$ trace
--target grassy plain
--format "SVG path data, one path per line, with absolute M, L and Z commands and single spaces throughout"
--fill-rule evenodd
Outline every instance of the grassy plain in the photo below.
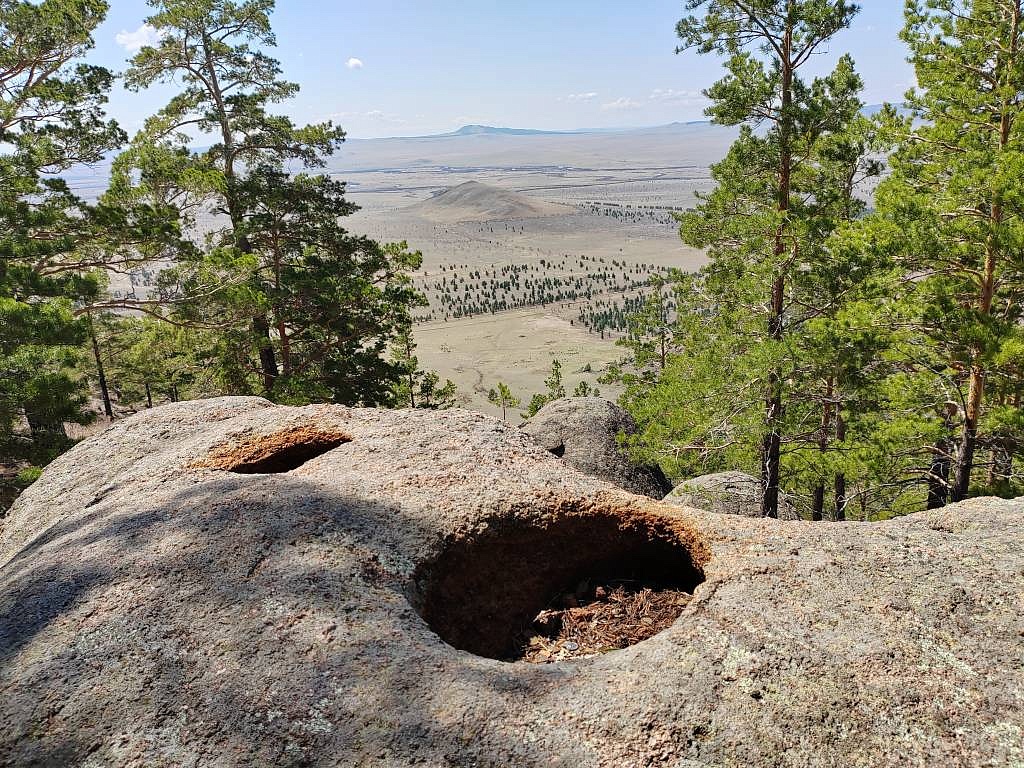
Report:
M 419 362 L 457 383 L 463 406 L 498 414 L 487 401 L 487 391 L 503 380 L 525 401 L 541 389 L 553 358 L 561 359 L 569 391 L 582 379 L 593 385 L 602 371 L 622 354 L 611 334 L 600 335 L 580 326 L 578 315 L 585 306 L 619 301 L 636 274 L 667 268 L 697 269 L 704 255 L 681 244 L 671 212 L 693 206 L 696 192 L 710 190 L 709 165 L 722 157 L 733 137 L 732 131 L 703 123 L 615 133 L 545 134 L 529 136 L 494 134 L 349 142 L 331 170 L 349 183 L 350 196 L 363 209 L 349 220 L 350 229 L 386 241 L 405 240 L 425 257 L 417 282 L 432 304 L 416 328 Z M 460 318 L 453 317 L 441 298 L 457 282 L 456 303 L 470 304 L 493 293 L 527 304 L 529 289 L 547 278 L 574 287 L 565 300 Z M 495 286 L 513 265 L 526 276 L 518 291 Z M 603 394 L 615 396 L 616 391 L 602 385 Z M 448 193 L 466 182 L 480 182 Z M 602 272 L 612 273 L 611 279 L 599 279 Z
M 458 383 L 462 405 L 497 414 L 487 400 L 487 391 L 503 380 L 525 401 L 542 387 L 553 359 L 561 359 L 569 391 L 584 379 L 593 386 L 608 363 L 622 355 L 611 333 L 590 332 L 579 324 L 580 311 L 599 311 L 637 292 L 635 285 L 653 273 L 670 268 L 694 270 L 703 262 L 703 255 L 682 245 L 671 212 L 693 206 L 696 193 L 711 190 L 709 166 L 724 155 L 736 134 L 730 129 L 700 123 L 621 131 L 514 135 L 495 130 L 475 130 L 463 135 L 347 141 L 326 170 L 347 183 L 350 197 L 362 209 L 346 221 L 351 231 L 385 241 L 406 241 L 425 258 L 415 280 L 430 302 L 415 329 L 421 363 Z M 109 164 L 77 169 L 70 181 L 81 196 L 95 200 L 109 178 Z M 153 278 L 154 269 L 114 280 L 114 293 L 145 295 Z M 509 308 L 494 312 L 478 306 L 486 298 L 504 299 Z M 198 235 L 218 225 L 210 215 L 198 221 Z M 540 303 L 536 298 L 544 292 L 563 293 L 563 299 Z M 444 192 L 477 181 L 446 199 Z M 494 283 L 511 282 L 516 284 L 505 289 Z M 605 395 L 617 393 L 602 385 Z

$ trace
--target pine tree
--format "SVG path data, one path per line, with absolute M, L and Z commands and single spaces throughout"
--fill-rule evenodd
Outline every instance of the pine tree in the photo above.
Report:
M 141 199 L 176 209 L 183 229 L 211 210 L 222 215 L 223 226 L 196 252 L 185 246 L 176 255 L 177 266 L 163 274 L 174 319 L 190 326 L 221 330 L 222 378 L 232 381 L 235 393 L 261 389 L 265 395 L 287 403 L 326 400 L 347 404 L 375 405 L 389 402 L 400 370 L 386 359 L 388 347 L 424 300 L 413 288 L 408 273 L 418 268 L 422 259 L 403 244 L 384 245 L 348 233 L 337 220 L 358 210 L 345 196 L 345 185 L 324 175 L 290 174 L 290 165 L 318 168 L 343 140 L 344 132 L 328 123 L 296 128 L 288 118 L 269 114 L 269 106 L 294 96 L 299 87 L 281 79 L 278 63 L 263 52 L 275 43 L 270 24 L 271 0 L 150 0 L 157 12 L 146 21 L 159 31 L 159 44 L 140 50 L 125 79 L 136 90 L 163 81 L 181 82 L 184 89 L 148 122 L 115 168 L 112 191 L 120 199 Z M 215 144 L 198 156 L 185 147 L 187 127 L 195 127 L 210 136 Z M 447 403 L 453 391 L 434 381 L 434 402 Z M 249 384 L 252 370 L 259 370 L 259 384 Z
M 860 82 L 848 57 L 841 58 L 832 74 L 806 83 L 799 73 L 819 48 L 850 23 L 858 9 L 854 4 L 829 0 L 780 0 L 751 3 L 744 0 L 689 0 L 688 10 L 704 9 L 704 15 L 686 17 L 676 26 L 683 48 L 727 56 L 728 75 L 705 92 L 713 103 L 706 112 L 718 124 L 740 126 L 740 135 L 726 158 L 712 169 L 718 188 L 682 219 L 682 238 L 691 246 L 708 249 L 711 260 L 705 285 L 739 325 L 730 329 L 758 343 L 736 350 L 747 357 L 749 381 L 759 381 L 763 400 L 760 457 L 763 492 L 762 513 L 777 516 L 788 376 L 792 374 L 788 337 L 792 329 L 792 296 L 795 285 L 812 266 L 817 200 L 808 188 L 820 142 L 844 129 L 859 110 Z
M 511 390 L 507 384 L 499 381 L 497 389 L 492 388 L 488 394 L 488 400 L 491 404 L 501 408 L 502 412 L 502 419 L 507 421 L 507 408 L 517 408 L 521 404 L 521 400 L 512 394 Z
M 368 238 L 351 235 L 340 225 L 338 218 L 356 209 L 344 196 L 346 186 L 325 176 L 290 175 L 269 167 L 253 169 L 242 186 L 243 233 L 254 253 L 260 255 L 256 276 L 264 287 L 265 303 L 281 367 L 275 386 L 275 397 L 300 402 L 323 400 L 352 405 L 377 405 L 386 403 L 400 374 L 386 358 L 388 345 L 411 326 L 411 308 L 427 303 L 413 287 L 409 272 L 419 268 L 423 258 L 402 243 L 383 246 Z M 435 402 L 443 401 L 447 393 L 438 388 Z M 430 401 L 425 389 L 421 402 Z
M 783 464 L 793 484 L 811 486 L 811 519 L 823 520 L 826 504 L 826 485 L 833 487 L 833 518 L 843 520 L 847 501 L 847 474 L 852 470 L 863 477 L 861 469 L 843 458 L 850 455 L 847 439 L 848 423 L 864 408 L 875 408 L 878 404 L 871 386 L 878 381 L 873 369 L 888 339 L 870 313 L 865 317 L 864 308 L 883 296 L 879 275 L 885 271 L 885 262 L 845 241 L 846 228 L 865 214 L 867 204 L 857 197 L 856 189 L 882 172 L 882 163 L 875 158 L 881 147 L 875 123 L 853 112 L 848 102 L 845 128 L 819 138 L 811 166 L 805 169 L 810 179 L 805 188 L 814 190 L 815 206 L 807 209 L 810 228 L 804 249 L 806 262 L 815 265 L 800 275 L 789 325 L 793 328 L 794 355 L 799 361 L 790 380 L 790 424 L 796 424 Z
M 544 383 L 546 390 L 542 393 L 535 393 L 531 398 L 527 406 L 527 411 L 520 415 L 525 419 L 530 418 L 538 413 L 546 404 L 565 397 L 566 393 L 561 370 L 562 364 L 557 358 L 552 360 L 550 372 Z
M 573 397 L 600 397 L 601 395 L 600 389 L 591 385 L 584 380 L 579 382 L 573 392 Z
M 417 408 L 437 410 L 454 407 L 457 392 L 456 385 L 450 380 L 446 380 L 444 385 L 440 385 L 440 377 L 436 372 L 421 369 L 415 353 L 416 344 L 413 338 L 411 324 L 405 324 L 398 331 L 392 344 L 392 364 L 396 366 L 399 376 L 392 388 L 393 404 L 402 408 Z
M 666 293 L 667 280 L 660 275 L 651 279 L 652 293 L 646 297 L 640 310 L 630 315 L 627 324 L 625 336 L 615 343 L 630 350 L 634 364 L 638 370 L 658 373 L 666 368 L 668 355 L 673 346 L 671 309 L 669 299 Z
M 59 175 L 77 163 L 94 162 L 123 141 L 123 134 L 102 112 L 112 77 L 109 71 L 80 62 L 93 44 L 91 36 L 105 15 L 108 5 L 100 0 L 44 0 L 40 2 L 5 1 L 0 7 L 0 176 L 4 179 L 0 189 L 0 464 L 10 468 L 26 462 L 44 464 L 69 445 L 64 423 L 90 421 L 82 375 L 87 326 L 79 314 L 83 305 L 97 298 L 102 282 L 92 270 L 92 254 L 81 252 L 104 234 L 105 219 L 114 215 L 86 204 L 74 195 Z
M 1024 172 L 1024 14 L 1020 0 L 930 0 L 908 3 L 903 40 L 909 45 L 919 87 L 908 96 L 916 121 L 906 121 L 902 143 L 892 162 L 894 174 L 878 192 L 879 213 L 894 224 L 905 247 L 900 254 L 903 269 L 915 278 L 907 282 L 904 301 L 917 308 L 915 322 L 946 368 L 937 377 L 953 381 L 955 412 L 949 422 L 958 432 L 954 445 L 935 449 L 952 467 L 948 479 L 940 468 L 932 478 L 947 486 L 952 500 L 963 499 L 970 491 L 978 450 L 989 438 L 986 434 L 986 384 L 996 376 L 1004 346 L 1015 342 L 1024 292 L 1019 256 L 1024 239 L 1024 186 L 1020 183 Z
M 156 12 L 145 20 L 160 35 L 157 45 L 143 47 L 133 59 L 124 80 L 129 88 L 140 90 L 156 83 L 180 83 L 180 90 L 134 140 L 132 151 L 118 169 L 117 188 L 130 191 L 134 159 L 140 170 L 164 174 L 154 178 L 143 175 L 141 183 L 167 200 L 189 190 L 200 197 L 199 206 L 227 215 L 228 225 L 216 244 L 235 249 L 243 258 L 218 264 L 224 270 L 242 273 L 222 279 L 248 280 L 251 335 L 265 392 L 271 395 L 280 372 L 265 301 L 266 287 L 257 268 L 258 258 L 245 259 L 254 252 L 245 230 L 246 211 L 243 195 L 249 169 L 269 167 L 281 171 L 289 161 L 319 168 L 344 138 L 344 131 L 328 123 L 296 127 L 288 117 L 268 114 L 268 107 L 294 97 L 299 86 L 281 79 L 279 63 L 263 51 L 276 45 L 269 18 L 274 0 L 148 0 Z M 215 141 L 199 158 L 187 152 L 188 130 L 197 130 Z
M 100 353 L 112 393 L 122 408 L 150 408 L 163 403 L 229 394 L 234 391 L 232 382 L 220 367 L 218 346 L 224 341 L 219 331 L 185 327 L 154 318 L 107 314 L 96 316 L 95 329 Z

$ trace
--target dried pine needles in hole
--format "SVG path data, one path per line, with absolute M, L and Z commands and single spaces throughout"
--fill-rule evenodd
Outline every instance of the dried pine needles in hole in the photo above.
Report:
M 582 580 L 573 591 L 560 594 L 550 606 L 541 611 L 521 636 L 518 658 L 531 663 L 544 663 L 590 657 L 636 644 L 668 628 L 678 617 L 691 598 L 689 593 L 677 588 L 665 588 L 655 583 L 608 579 Z
M 709 553 L 697 533 L 684 521 L 661 515 L 640 500 L 601 505 L 590 500 L 566 500 L 557 507 L 557 515 L 540 508 L 534 517 L 496 518 L 464 535 L 452 535 L 436 558 L 417 567 L 406 594 L 413 606 L 441 639 L 458 649 L 497 660 L 546 662 L 584 657 L 632 645 L 667 628 L 680 615 L 694 589 L 704 580 L 703 567 Z

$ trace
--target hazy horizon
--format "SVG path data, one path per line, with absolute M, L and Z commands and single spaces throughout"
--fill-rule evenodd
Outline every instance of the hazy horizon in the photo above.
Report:
M 347 1 L 327 5 L 306 0 L 279 4 L 272 17 L 278 45 L 272 54 L 280 60 L 285 77 L 303 85 L 299 96 L 275 109 L 301 123 L 330 119 L 344 128 L 351 139 L 400 138 L 445 134 L 470 125 L 567 131 L 642 128 L 703 119 L 706 101 L 700 93 L 722 75 L 721 60 L 688 52 L 676 56 L 675 23 L 686 13 L 680 0 L 651 0 L 638 6 L 570 0 L 554 5 L 536 0 L 525 0 L 513 7 L 487 1 L 468 7 L 453 0 L 439 0 L 428 7 L 410 0 L 384 0 L 371 6 Z M 914 79 L 897 34 L 903 22 L 901 4 L 873 4 L 864 8 L 851 27 L 837 35 L 830 49 L 851 52 L 865 81 L 865 103 L 900 101 Z M 118 0 L 95 35 L 96 47 L 89 60 L 121 73 L 129 56 L 156 36 L 143 22 L 151 11 L 143 0 Z M 174 86 L 156 87 L 138 95 L 116 86 L 108 110 L 130 134 L 165 103 Z M 835 57 L 822 56 L 822 66 Z

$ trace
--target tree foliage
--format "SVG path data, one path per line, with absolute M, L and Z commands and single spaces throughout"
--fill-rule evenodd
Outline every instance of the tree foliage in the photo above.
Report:
M 161 283 L 157 314 L 191 326 L 221 329 L 220 365 L 232 391 L 257 392 L 288 403 L 324 400 L 349 404 L 387 404 L 402 371 L 385 357 L 389 345 L 411 322 L 410 310 L 422 303 L 407 274 L 419 266 L 420 256 L 402 244 L 384 246 L 346 231 L 338 221 L 357 210 L 345 197 L 345 185 L 326 176 L 292 170 L 321 168 L 345 137 L 331 122 L 297 127 L 288 117 L 270 113 L 273 106 L 296 95 L 298 86 L 281 78 L 280 64 L 266 53 L 276 43 L 270 23 L 272 0 L 150 0 L 155 12 L 146 22 L 156 29 L 160 42 L 143 48 L 133 59 L 125 81 L 134 90 L 172 81 L 180 90 L 146 125 L 117 163 L 110 192 L 120 200 L 140 200 L 173 207 L 183 227 L 198 224 L 208 231 L 204 242 L 193 248 L 184 243 Z M 198 154 L 187 148 L 196 134 L 209 137 L 210 147 Z
M 657 296 L 636 316 L 623 343 L 632 353 L 631 365 L 618 371 L 626 402 L 643 428 L 633 447 L 680 477 L 728 468 L 760 469 L 766 491 L 765 514 L 771 514 L 771 489 L 777 471 L 780 484 L 813 517 L 878 516 L 938 506 L 972 492 L 1013 493 L 1013 461 L 1020 451 L 1021 196 L 1024 192 L 1019 117 L 1024 85 L 1020 58 L 1021 4 L 1015 0 L 931 0 L 907 3 L 903 40 L 909 45 L 919 87 L 908 96 L 909 115 L 887 107 L 874 122 L 861 115 L 860 84 L 849 58 L 841 55 L 831 73 L 804 83 L 798 69 L 856 10 L 851 4 L 831 2 L 692 2 L 688 7 L 705 11 L 677 26 L 686 47 L 725 55 L 728 76 L 708 90 L 716 122 L 741 125 L 739 139 L 712 172 L 718 187 L 681 219 L 682 237 L 690 245 L 707 248 L 711 263 L 697 275 L 672 275 L 674 316 L 666 331 L 659 331 Z M 890 171 L 874 192 L 874 211 L 863 200 L 885 157 Z M 665 338 L 670 349 L 662 366 L 656 351 Z
M 806 442 L 806 406 L 796 395 L 802 365 L 799 337 L 807 321 L 821 314 L 824 301 L 816 286 L 836 267 L 823 245 L 849 197 L 847 181 L 860 161 L 848 132 L 859 115 L 861 82 L 849 57 L 840 57 L 831 73 L 806 81 L 801 72 L 816 52 L 851 21 L 858 8 L 851 3 L 816 0 L 691 0 L 686 7 L 704 14 L 687 16 L 676 26 L 683 48 L 726 56 L 726 76 L 705 92 L 712 103 L 706 112 L 717 124 L 740 126 L 740 135 L 725 158 L 711 169 L 717 189 L 702 198 L 698 208 L 680 217 L 682 239 L 690 246 L 706 249 L 711 261 L 694 283 L 679 293 L 679 313 L 687 315 L 685 337 L 676 341 L 689 351 L 706 344 L 729 359 L 722 364 L 735 378 L 722 382 L 711 365 L 688 368 L 689 384 L 722 394 L 701 403 L 703 434 L 690 429 L 678 447 L 697 456 L 759 441 L 758 458 L 763 485 L 763 514 L 777 517 L 782 464 L 789 445 Z M 673 380 L 666 360 L 663 380 Z
M 488 393 L 488 401 L 495 406 L 501 408 L 502 412 L 502 419 L 507 421 L 507 409 L 517 407 L 521 404 L 521 400 L 513 394 L 509 386 L 503 382 L 499 382 L 496 389 L 492 388 Z
M 108 8 L 98 0 L 44 0 L 38 3 L 6 0 L 0 6 L 0 238 L 0 463 L 10 468 L 25 462 L 43 464 L 68 445 L 65 422 L 89 422 L 87 389 L 83 386 L 81 346 L 86 339 L 86 326 L 78 313 L 82 305 L 97 298 L 102 283 L 86 250 L 104 236 L 116 213 L 88 205 L 75 196 L 58 175 L 78 163 L 96 161 L 124 139 L 120 129 L 102 113 L 112 76 L 107 70 L 85 64 L 80 59 L 93 46 L 92 35 Z
M 919 87 L 908 96 L 915 119 L 897 127 L 898 150 L 892 159 L 893 173 L 877 194 L 880 222 L 904 271 L 915 279 L 906 282 L 903 293 L 908 306 L 907 320 L 920 334 L 932 358 L 930 364 L 956 408 L 947 424 L 953 436 L 936 449 L 941 464 L 952 464 L 950 474 L 933 478 L 948 488 L 950 499 L 963 499 L 971 489 L 978 450 L 988 447 L 1001 454 L 1007 446 L 1019 451 L 1015 432 L 1003 418 L 987 419 L 986 394 L 991 387 L 1000 403 L 1016 398 L 1016 372 L 1000 364 L 1012 359 L 1021 317 L 1024 198 L 1024 14 L 1019 0 L 975 0 L 967 4 L 952 0 L 908 2 L 903 40 L 909 45 Z
M 524 419 L 530 418 L 537 414 L 546 404 L 565 397 L 566 391 L 563 380 L 561 361 L 556 358 L 552 360 L 549 374 L 545 381 L 545 391 L 541 393 L 535 393 L 528 402 L 526 412 L 521 414 Z
M 434 410 L 450 408 L 454 406 L 457 392 L 455 383 L 448 379 L 442 386 L 439 375 L 435 372 L 421 369 L 417 358 L 414 353 L 416 346 L 410 325 L 406 324 L 398 330 L 392 346 L 392 362 L 398 373 L 398 377 L 391 389 L 392 403 L 398 407 L 418 408 Z

